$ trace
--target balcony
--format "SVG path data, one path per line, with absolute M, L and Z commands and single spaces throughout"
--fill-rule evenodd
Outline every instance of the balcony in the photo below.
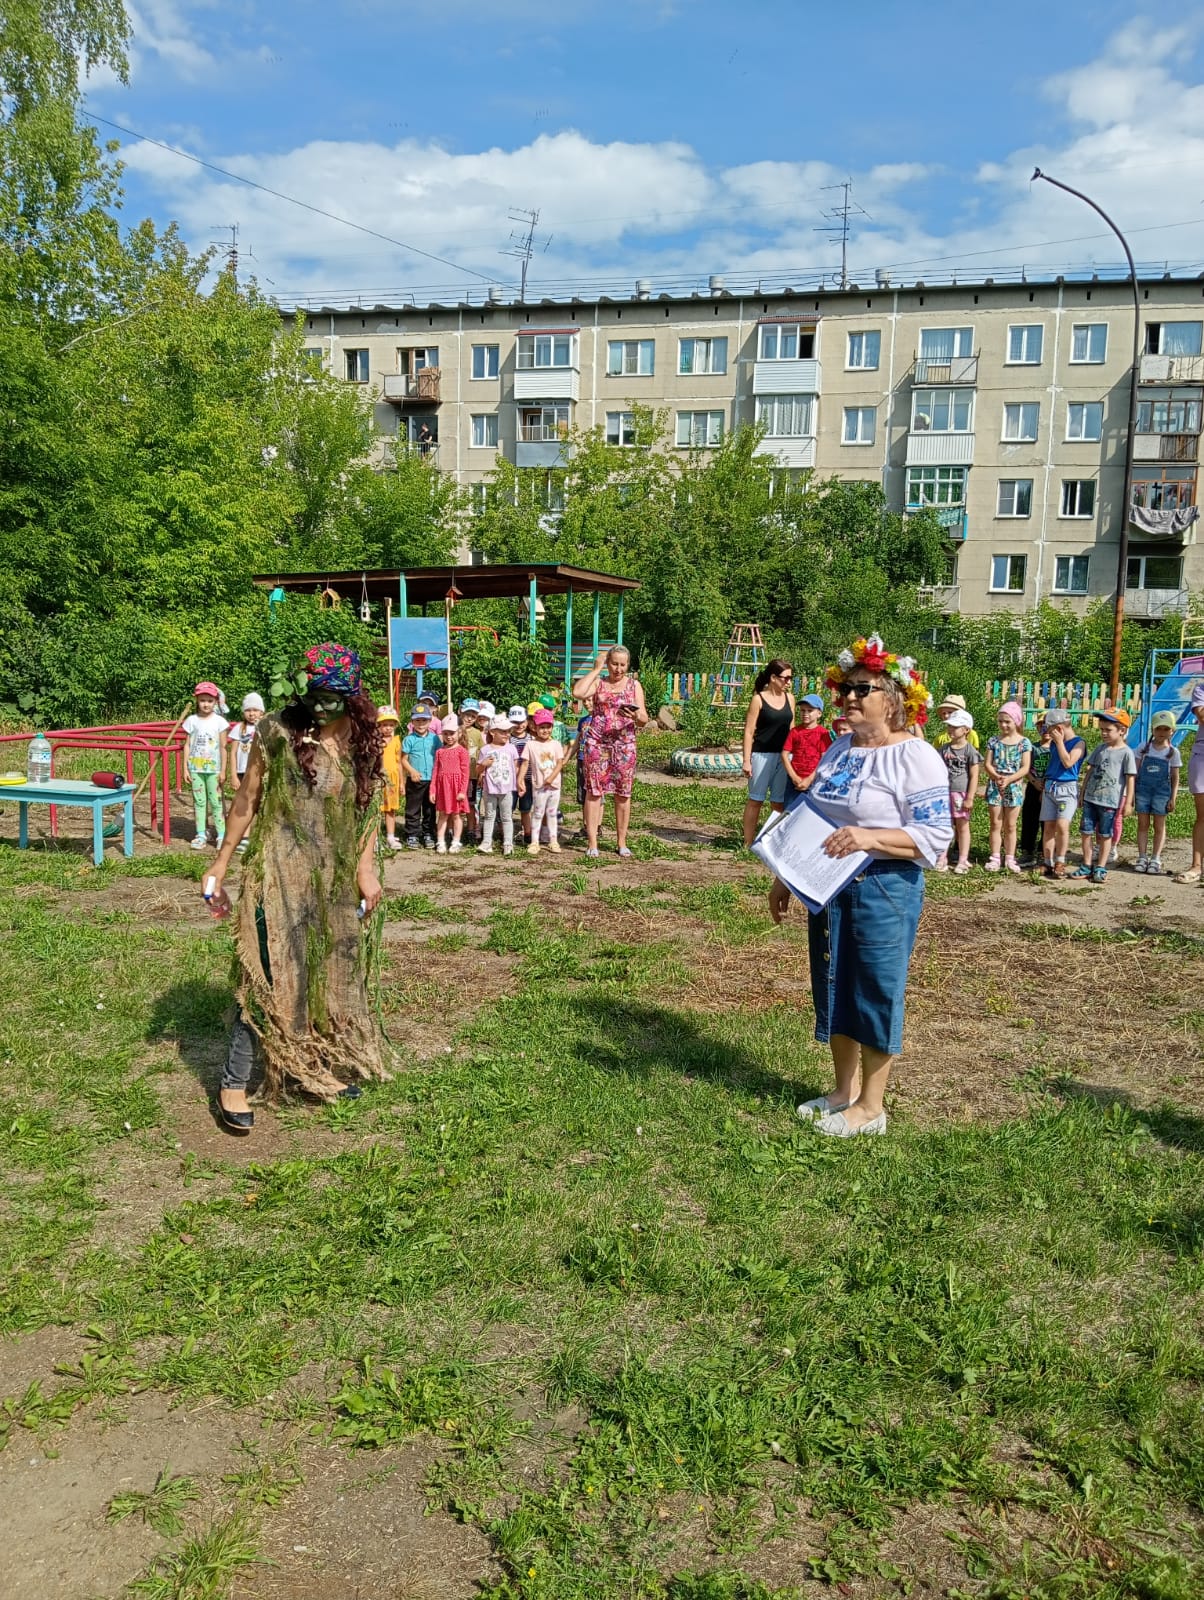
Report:
M 571 400 L 576 401 L 579 397 L 579 371 L 576 366 L 556 367 L 545 366 L 515 370 L 513 398 L 517 401 Z
M 919 592 L 922 597 L 946 614 L 960 610 L 960 585 L 952 585 L 926 585 L 920 586 Z
M 1188 433 L 1169 434 L 1139 433 L 1134 436 L 1133 447 L 1133 460 L 1143 462 L 1175 462 L 1193 464 L 1197 462 L 1199 449 L 1199 435 Z
M 1204 383 L 1204 355 L 1177 355 L 1143 354 L 1140 359 L 1139 378 L 1141 383 Z
M 784 360 L 755 361 L 753 365 L 753 395 L 777 394 L 819 393 L 821 388 L 821 365 L 817 359 L 792 359 Z
M 527 423 L 520 423 L 516 443 L 516 465 L 520 468 L 537 468 L 548 469 L 565 467 L 572 458 L 573 448 L 566 438 L 564 429 L 554 425 Z
M 1188 611 L 1189 592 L 1185 589 L 1126 589 L 1124 605 L 1126 617 L 1144 620 L 1159 620 L 1167 616 L 1184 614 Z
M 814 468 L 816 452 L 816 437 L 764 438 L 756 448 L 755 455 L 773 459 L 780 466 L 786 468 Z
M 935 432 L 925 430 L 908 432 L 905 465 L 972 465 L 974 451 L 974 433 Z
M 946 538 L 954 542 L 963 542 L 967 536 L 967 517 L 965 504 L 949 505 L 912 504 L 906 507 L 906 515 L 911 516 L 925 510 L 934 511 Z
M 917 356 L 913 370 L 912 383 L 918 387 L 937 385 L 972 385 L 977 383 L 978 355 L 941 358 Z
M 440 400 L 440 386 L 441 370 L 436 367 L 429 367 L 412 374 L 388 374 L 384 376 L 383 398 L 388 402 L 404 406 L 413 403 L 438 404 Z

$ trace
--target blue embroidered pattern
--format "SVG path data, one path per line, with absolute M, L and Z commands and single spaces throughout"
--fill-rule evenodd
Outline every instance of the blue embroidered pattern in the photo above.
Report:
M 817 800 L 849 800 L 855 798 L 854 792 L 860 785 L 867 756 L 865 752 L 855 752 L 850 749 L 834 759 L 831 765 L 817 780 L 814 786 L 813 798 Z
M 932 788 L 918 793 L 905 796 L 905 803 L 910 819 L 919 824 L 946 823 L 950 817 L 949 792 L 947 788 Z

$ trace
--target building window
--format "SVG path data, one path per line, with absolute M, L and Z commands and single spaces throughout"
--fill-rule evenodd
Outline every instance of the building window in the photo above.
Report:
M 471 514 L 480 515 L 488 509 L 490 484 L 486 482 L 476 482 L 469 485 L 469 506 Z M 479 564 L 474 558 L 473 564 Z
M 570 423 L 569 404 L 565 402 L 540 406 L 521 408 L 519 414 L 519 440 L 523 442 L 557 442 L 567 435 Z
M 1127 561 L 1126 576 L 1126 589 L 1160 589 L 1177 590 L 1181 587 L 1182 571 L 1181 557 L 1160 556 L 1130 556 Z
M 519 370 L 542 368 L 570 368 L 573 364 L 573 336 L 569 334 L 530 334 L 518 336 L 516 363 Z
M 1001 518 L 1026 518 L 1031 516 L 1032 502 L 1033 480 L 1008 480 L 999 480 L 997 499 L 997 516 Z
M 1160 472 L 1156 469 L 1152 469 L 1156 475 L 1135 479 L 1132 486 L 1131 505 L 1149 511 L 1169 511 L 1186 509 L 1195 503 L 1195 468 L 1168 468 Z
M 323 370 L 325 366 L 325 350 L 321 347 L 305 347 L 303 351 L 305 362 L 316 370 Z
M 990 590 L 994 592 L 1022 593 L 1025 588 L 1027 557 L 1022 555 L 994 555 L 992 559 Z
M 803 327 L 796 323 L 764 323 L 760 325 L 758 359 L 763 361 L 807 359 L 814 358 L 815 329 Z
M 1034 442 L 1038 437 L 1040 402 L 1005 403 L 1002 437 L 1004 441 L 1015 442 Z
M 622 446 L 633 446 L 637 443 L 634 413 L 630 411 L 606 413 L 606 442 L 611 445 Z
M 676 445 L 682 448 L 698 448 L 718 446 L 722 442 L 724 413 L 720 410 L 678 412 L 676 424 Z
M 345 373 L 347 381 L 355 383 L 367 383 L 369 379 L 369 351 L 365 349 L 346 349 L 345 354 Z
M 416 373 L 422 370 L 439 367 L 439 354 L 438 347 L 417 347 L 408 352 L 411 358 L 410 372 Z M 399 357 L 407 353 L 399 350 Z M 405 370 L 403 366 L 398 370 Z
M 485 414 L 474 414 L 471 418 L 471 432 L 472 446 L 478 448 L 496 448 L 498 444 L 498 416 L 495 412 Z
M 654 340 L 615 340 L 608 343 L 608 355 L 607 372 L 609 376 L 642 376 L 654 374 Z
M 916 389 L 913 394 L 912 431 L 920 431 L 965 433 L 973 430 L 973 390 L 965 387 L 942 389 Z
M 565 503 L 564 471 L 547 470 L 535 482 L 535 499 L 545 512 L 558 515 L 563 512 Z
M 1073 325 L 1072 330 L 1070 360 L 1071 364 L 1102 364 L 1106 359 L 1108 325 L 1101 323 Z
M 471 348 L 471 375 L 474 380 L 495 379 L 499 376 L 499 346 L 495 344 L 474 344 Z
M 912 510 L 928 506 L 953 506 L 965 504 L 967 467 L 961 466 L 921 466 L 909 468 L 907 475 L 907 507 Z
M 1145 325 L 1145 353 L 1168 355 L 1200 355 L 1202 350 L 1202 323 L 1198 321 L 1170 322 L 1150 322 Z
M 727 337 L 683 339 L 679 340 L 679 374 L 725 374 L 727 367 Z
M 1096 484 L 1094 480 L 1063 480 L 1061 490 L 1060 516 L 1070 518 L 1088 518 L 1094 515 L 1095 506 Z
M 848 345 L 847 368 L 859 370 L 877 370 L 880 362 L 881 333 L 879 331 L 868 330 L 848 333 Z
M 1067 431 L 1067 441 L 1097 442 L 1101 439 L 1102 431 L 1103 407 L 1102 402 L 1092 402 L 1080 403 L 1070 402 L 1068 406 Z
M 848 445 L 874 445 L 876 432 L 876 406 L 858 407 L 844 407 L 843 421 L 842 443 Z
M 1008 345 L 1007 364 L 1039 365 L 1042 359 L 1043 339 L 1043 325 L 1011 325 L 1008 331 Z
M 1056 556 L 1055 561 L 1053 592 L 1060 594 L 1087 594 L 1088 585 L 1089 556 Z
M 1137 432 L 1145 434 L 1198 434 L 1200 430 L 1200 402 L 1199 398 L 1167 396 L 1139 401 L 1137 415 Z
M 955 328 L 934 328 L 921 330 L 919 355 L 922 360 L 949 361 L 958 358 L 967 358 L 973 355 L 973 327 L 959 327 Z
M 814 433 L 814 397 L 810 395 L 758 396 L 756 403 L 756 422 L 765 428 L 767 437 L 774 438 L 811 437 Z

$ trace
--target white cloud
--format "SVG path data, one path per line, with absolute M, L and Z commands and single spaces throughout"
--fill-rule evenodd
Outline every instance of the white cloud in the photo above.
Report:
M 1059 142 L 1012 151 L 966 175 L 901 158 L 850 172 L 815 155 L 807 159 L 710 166 L 684 142 L 597 142 L 572 129 L 544 134 L 519 148 L 456 152 L 425 142 L 316 141 L 276 155 L 214 153 L 206 158 L 247 178 L 474 270 L 492 282 L 514 281 L 515 264 L 499 255 L 512 226 L 506 214 L 516 206 L 540 209 L 540 236 L 553 235 L 552 247 L 532 264 L 532 285 L 705 276 L 709 272 L 802 275 L 831 270 L 837 257 L 822 217 L 841 198 L 827 187 L 851 177 L 854 201 L 870 214 L 852 218 L 849 259 L 859 276 L 879 265 L 914 263 L 903 276 L 935 278 L 955 267 L 967 274 L 1018 265 L 1116 263 L 1117 247 L 1096 219 L 1079 201 L 1029 180 L 1035 164 L 1092 195 L 1129 231 L 1138 260 L 1204 258 L 1204 209 L 1198 177 L 1204 169 L 1204 84 L 1190 82 L 1181 63 L 1190 59 L 1187 30 L 1142 31 L 1134 27 L 1115 35 L 1099 59 L 1054 75 L 1043 86 L 1067 130 Z M 214 217 L 238 218 L 262 275 L 287 294 L 381 295 L 405 285 L 471 287 L 473 278 L 202 170 L 156 147 L 134 143 L 123 152 L 128 164 L 161 198 L 160 214 L 177 217 L 196 246 L 209 242 Z M 185 35 L 173 32 L 174 0 L 141 0 L 155 9 L 159 35 L 184 70 L 203 69 L 203 55 L 190 58 Z

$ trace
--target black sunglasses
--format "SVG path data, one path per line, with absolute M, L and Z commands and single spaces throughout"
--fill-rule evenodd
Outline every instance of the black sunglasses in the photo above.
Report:
M 835 686 L 833 693 L 837 698 L 846 699 L 850 696 L 863 700 L 871 693 L 881 690 L 882 686 L 866 682 L 859 682 L 851 683 L 845 682 Z

